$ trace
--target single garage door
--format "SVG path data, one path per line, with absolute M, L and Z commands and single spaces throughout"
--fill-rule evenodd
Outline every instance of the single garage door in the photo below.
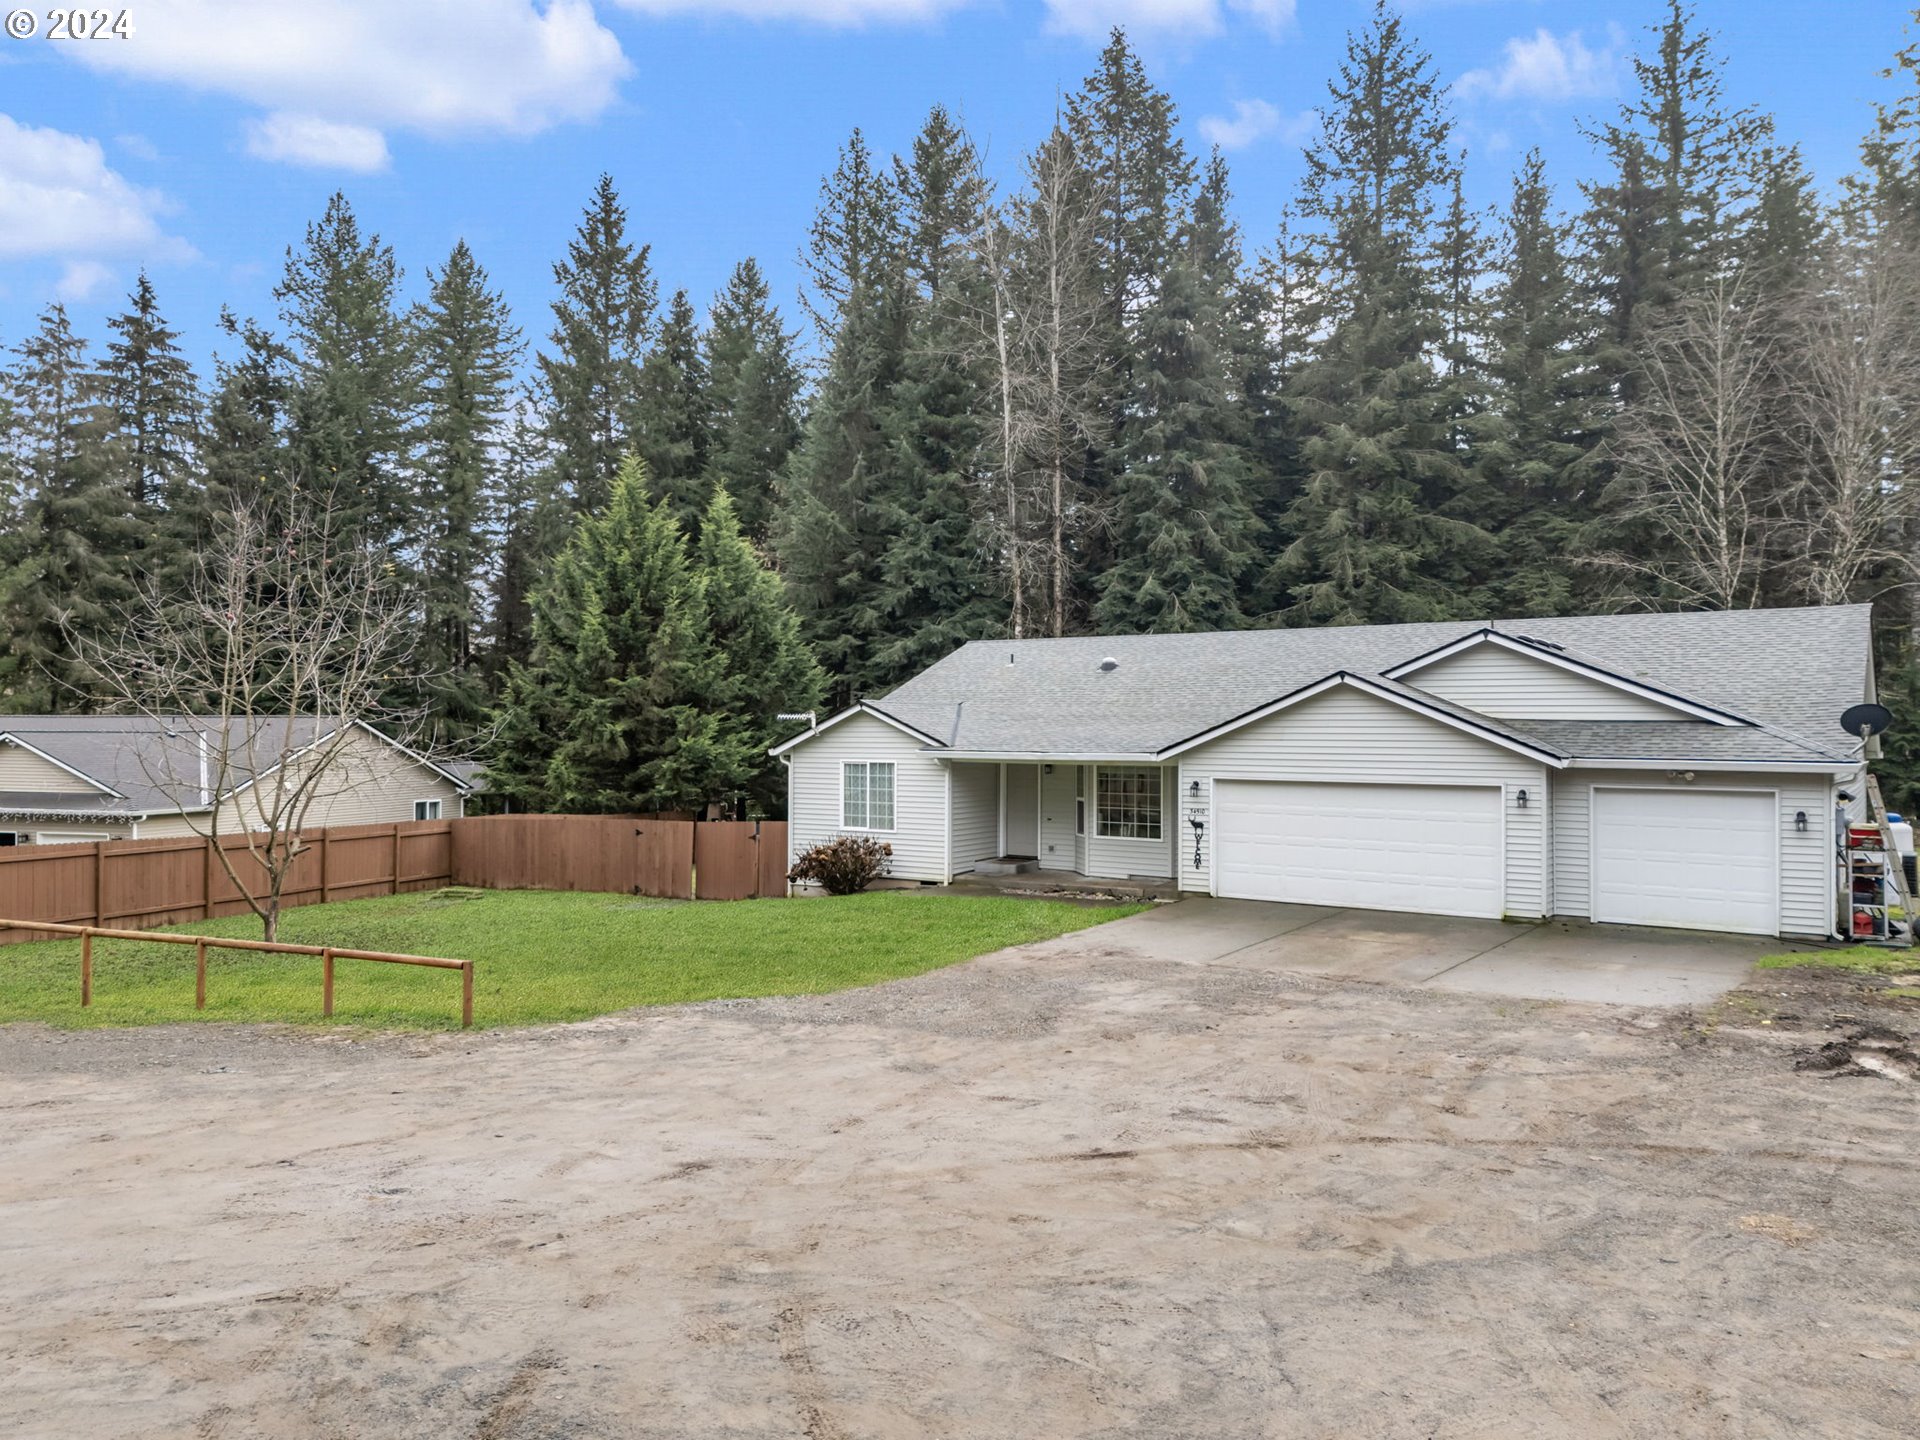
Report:
M 1503 914 L 1502 799 L 1499 787 L 1361 785 L 1222 781 L 1215 786 L 1217 892 L 1223 896 L 1322 905 L 1498 918 Z
M 1604 922 L 1762 934 L 1778 933 L 1777 801 L 1770 792 L 1595 787 L 1592 792 L 1592 919 Z

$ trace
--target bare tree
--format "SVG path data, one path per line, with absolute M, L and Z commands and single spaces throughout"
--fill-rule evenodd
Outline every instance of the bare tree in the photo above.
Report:
M 1796 477 L 1792 541 L 1806 599 L 1815 604 L 1842 604 L 1870 598 L 1875 590 L 1912 582 L 1917 561 L 1913 553 L 1920 481 L 1920 278 L 1909 251 L 1884 232 L 1853 243 L 1837 243 L 1798 299 L 1790 324 L 1792 352 L 1786 372 L 1790 446 Z
M 183 585 L 167 588 L 146 576 L 116 638 L 79 645 L 114 709 L 146 721 L 136 757 L 148 779 L 204 839 L 273 941 L 289 874 L 312 843 L 302 834 L 315 805 L 376 783 L 384 748 L 367 731 L 423 754 L 424 715 L 389 703 L 397 689 L 420 689 L 412 655 L 420 621 L 384 554 L 340 533 L 330 506 L 313 508 L 294 500 L 279 508 L 244 505 L 224 518 Z
M 1620 417 L 1617 442 L 1617 518 L 1649 538 L 1643 550 L 1598 555 L 1593 563 L 1648 578 L 1685 603 L 1721 609 L 1754 605 L 1783 523 L 1777 472 L 1775 358 L 1768 327 L 1737 279 L 1713 281 L 1647 332 L 1640 350 L 1636 400 Z
M 994 388 L 998 422 L 993 447 L 995 535 L 1008 567 L 1014 633 L 1066 634 L 1075 538 L 1101 523 L 1079 483 L 1080 466 L 1107 424 L 1095 385 L 1106 362 L 1104 302 L 1096 283 L 1098 196 L 1065 131 L 1057 128 L 1027 162 L 1027 186 L 1007 214 L 988 213 L 978 245 L 990 278 L 990 309 L 979 317 L 980 347 Z

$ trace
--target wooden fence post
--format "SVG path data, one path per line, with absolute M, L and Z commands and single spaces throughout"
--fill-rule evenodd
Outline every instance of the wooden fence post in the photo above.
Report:
M 216 863 L 214 848 L 217 842 L 215 838 L 209 836 L 205 841 L 203 872 L 203 894 L 204 898 L 202 919 L 214 919 L 214 887 Z
M 92 933 L 83 933 L 82 938 L 81 963 L 81 1003 L 83 1007 L 89 1007 L 91 1003 L 92 947 Z
M 206 1001 L 207 961 L 207 947 L 204 940 L 200 940 L 196 945 L 196 1010 L 204 1010 Z
M 323 950 L 323 1018 L 331 1018 L 334 1006 L 334 953 L 331 946 Z
M 401 845 L 402 837 L 399 822 L 394 823 L 392 835 L 392 884 L 391 893 L 395 895 L 400 893 L 399 889 L 401 873 Z
M 462 1029 L 471 1028 L 473 1020 L 473 983 L 474 963 L 470 959 L 462 967 Z
M 104 873 L 108 841 L 95 841 L 94 846 L 95 864 L 93 893 L 94 925 L 105 926 L 108 917 L 105 912 L 105 902 Z
M 330 902 L 330 829 L 324 827 L 321 831 L 320 860 L 320 895 L 322 904 Z

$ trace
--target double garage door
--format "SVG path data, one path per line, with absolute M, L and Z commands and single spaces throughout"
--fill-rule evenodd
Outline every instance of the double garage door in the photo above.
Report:
M 1413 786 L 1221 781 L 1215 786 L 1216 893 L 1228 897 L 1319 905 L 1497 918 L 1505 911 L 1503 793 L 1497 786 Z M 1590 842 L 1591 915 L 1595 921 L 1764 934 L 1779 931 L 1776 797 L 1770 792 L 1593 787 Z
M 1221 896 L 1309 904 L 1499 918 L 1504 911 L 1502 793 L 1498 787 L 1365 785 L 1222 781 L 1216 784 L 1214 810 L 1217 852 L 1216 889 Z

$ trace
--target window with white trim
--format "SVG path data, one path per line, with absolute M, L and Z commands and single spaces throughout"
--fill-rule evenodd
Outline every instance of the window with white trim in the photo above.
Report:
M 1156 767 L 1117 767 L 1099 766 L 1096 773 L 1096 807 L 1097 833 L 1101 838 L 1161 839 L 1163 771 Z
M 413 817 L 415 821 L 438 820 L 442 815 L 442 800 L 436 799 L 416 800 L 413 805 Z
M 842 762 L 843 794 L 842 828 L 853 830 L 892 831 L 895 827 L 895 764 L 891 762 Z
M 1085 781 L 1086 767 L 1078 764 L 1075 769 L 1075 836 L 1082 836 L 1086 835 L 1086 808 Z

